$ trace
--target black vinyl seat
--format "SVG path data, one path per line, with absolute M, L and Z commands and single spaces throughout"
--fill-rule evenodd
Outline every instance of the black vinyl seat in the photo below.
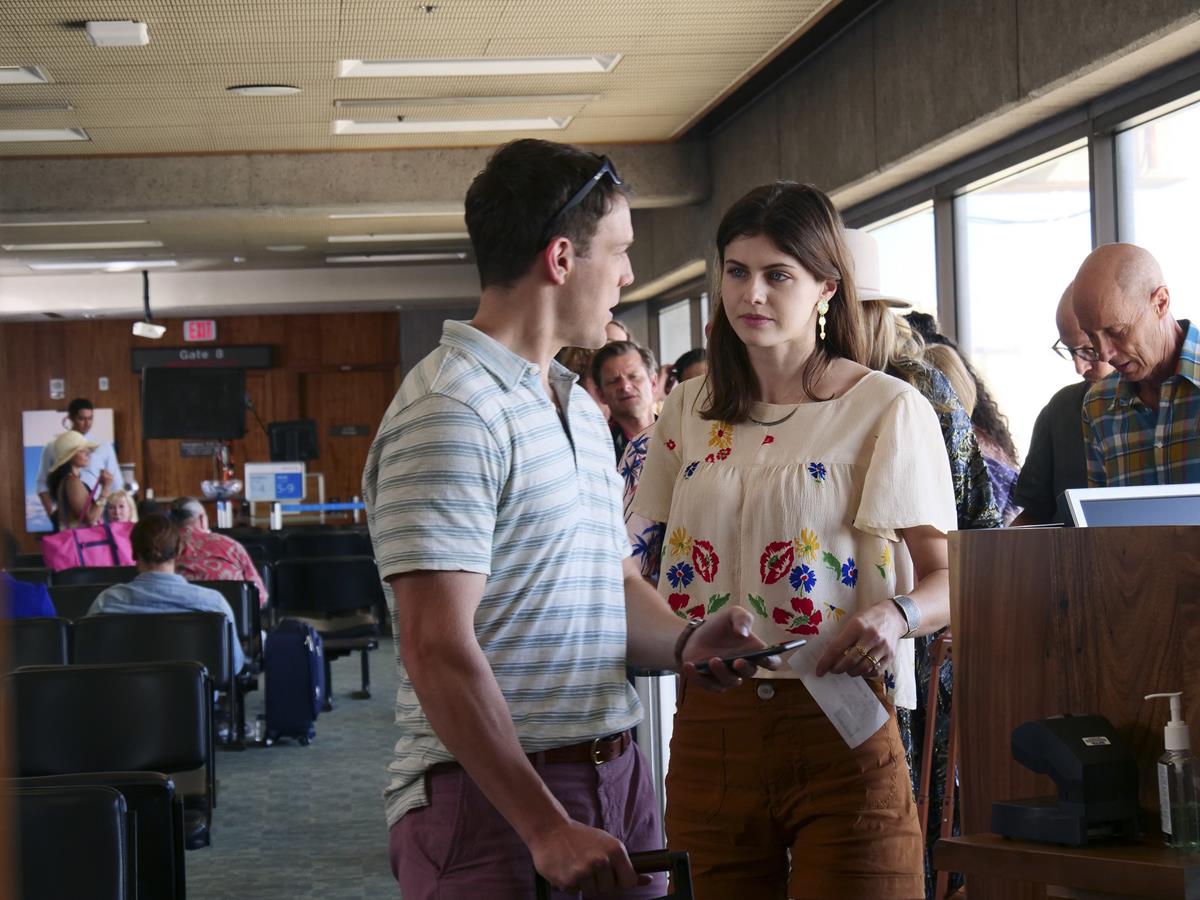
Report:
M 370 697 L 368 651 L 377 648 L 380 634 L 379 610 L 384 604 L 382 585 L 374 559 L 370 556 L 352 557 L 285 559 L 275 565 L 275 608 L 279 617 L 295 618 L 310 624 L 322 638 L 325 659 L 327 708 L 332 694 L 330 659 L 361 651 L 362 690 L 351 695 L 357 699 Z
M 106 585 L 127 582 L 136 577 L 138 573 L 137 566 L 95 566 L 69 568 L 54 573 L 52 577 L 52 584 L 59 585 L 102 584 Z
M 282 557 L 284 550 L 283 539 L 276 533 L 255 530 L 247 531 L 239 529 L 233 529 L 223 533 L 227 536 L 237 541 L 250 553 L 253 560 L 258 561 L 259 557 L 272 562 Z
M 136 870 L 131 876 L 137 888 L 137 897 L 147 900 L 185 900 L 186 894 L 184 851 L 185 844 L 183 804 L 170 777 L 156 772 L 97 772 L 35 777 L 8 780 L 7 787 L 18 788 L 101 786 L 116 789 L 126 802 L 131 848 Z
M 191 660 L 124 665 L 81 665 L 25 668 L 4 676 L 0 686 L 13 723 L 6 736 L 14 776 L 31 777 L 79 773 L 149 771 L 171 775 L 185 803 L 185 836 L 187 849 L 208 845 L 215 797 L 211 715 L 212 687 L 204 666 Z
M 16 580 L 37 584 L 42 584 L 49 585 L 53 583 L 53 573 L 50 569 L 40 566 L 33 566 L 29 567 L 16 567 L 8 569 L 8 573 Z
M 73 621 L 77 621 L 85 616 L 96 598 L 105 589 L 111 585 L 107 583 L 98 583 L 94 584 L 74 584 L 66 585 L 52 584 L 48 589 L 52 601 L 58 615 Z
M 373 549 L 369 536 L 357 531 L 343 530 L 315 530 L 311 531 L 292 531 L 286 534 L 283 543 L 283 559 L 291 559 L 307 557 L 323 557 L 321 558 L 373 556 Z
M 249 672 L 261 672 L 262 656 L 262 627 L 261 610 L 256 587 L 252 582 L 238 581 L 194 581 L 195 585 L 214 590 L 221 594 L 230 605 L 234 615 L 237 637 L 241 643 Z
M 20 553 L 16 554 L 13 560 L 13 566 L 20 568 L 40 568 L 45 566 L 43 554 L 39 553 Z
M 108 786 L 4 787 L 5 802 L 13 802 L 19 845 L 16 862 L 19 873 L 17 895 L 25 900 L 128 900 L 133 877 L 127 833 L 126 804 L 121 793 Z
M 50 665 L 67 665 L 70 661 L 70 621 L 62 617 L 32 617 L 0 621 L 0 637 L 8 646 L 9 671 L 25 666 Z

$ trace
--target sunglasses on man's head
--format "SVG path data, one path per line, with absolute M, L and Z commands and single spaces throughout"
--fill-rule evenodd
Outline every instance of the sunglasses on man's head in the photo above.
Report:
M 607 157 L 602 157 L 602 163 L 600 167 L 560 209 L 551 217 L 546 226 L 545 240 L 549 240 L 554 234 L 552 229 L 558 223 L 573 209 L 580 204 L 605 175 L 609 177 L 614 185 L 619 186 L 623 184 L 612 163 Z

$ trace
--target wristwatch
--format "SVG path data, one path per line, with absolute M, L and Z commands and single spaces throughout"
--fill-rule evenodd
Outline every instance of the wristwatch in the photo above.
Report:
M 674 649 L 674 654 L 677 671 L 682 672 L 683 666 L 683 654 L 685 647 L 695 630 L 704 624 L 705 620 L 700 618 L 690 618 L 677 638 Z
M 895 595 L 891 599 L 903 616 L 907 625 L 907 632 L 900 636 L 903 639 L 912 637 L 920 626 L 922 618 L 920 607 L 912 598 L 906 595 Z

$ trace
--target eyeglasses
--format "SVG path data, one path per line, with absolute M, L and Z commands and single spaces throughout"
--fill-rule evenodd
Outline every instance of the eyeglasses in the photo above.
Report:
M 551 218 L 547 223 L 543 239 L 548 240 L 553 234 L 552 229 L 567 213 L 580 204 L 605 175 L 609 176 L 613 184 L 619 186 L 623 184 L 610 160 L 605 156 L 599 169 L 583 185 Z
M 1097 362 L 1099 359 L 1099 353 L 1091 346 L 1070 347 L 1062 343 L 1061 339 L 1056 341 L 1050 348 L 1058 355 L 1065 360 L 1069 360 L 1074 357 L 1086 362 Z

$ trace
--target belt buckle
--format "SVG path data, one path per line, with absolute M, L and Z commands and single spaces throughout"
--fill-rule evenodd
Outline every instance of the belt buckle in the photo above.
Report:
M 590 752 L 591 760 L 596 767 L 602 766 L 606 761 L 601 758 L 600 751 L 600 742 L 606 739 L 598 737 L 592 740 Z

